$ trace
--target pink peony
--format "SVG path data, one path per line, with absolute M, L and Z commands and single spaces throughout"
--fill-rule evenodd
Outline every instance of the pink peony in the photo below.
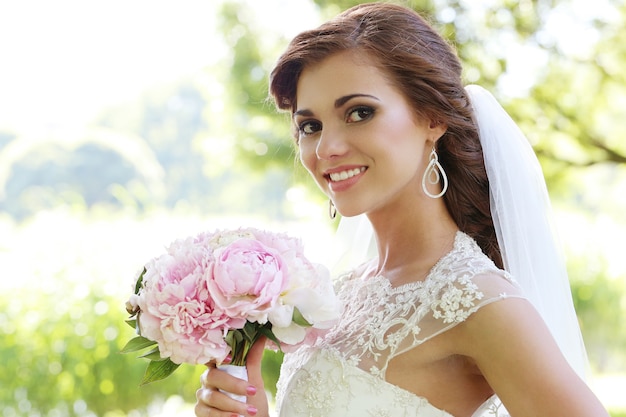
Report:
M 223 310 L 228 316 L 243 318 L 249 321 L 263 324 L 267 322 L 268 314 L 275 305 L 277 300 L 287 283 L 288 277 L 288 269 L 279 252 L 273 248 L 267 246 L 257 240 L 246 238 L 241 238 L 226 246 L 215 250 L 215 261 L 213 265 L 213 272 L 208 281 L 208 287 L 217 306 Z
M 142 336 L 157 342 L 162 357 L 168 357 L 175 363 L 187 363 L 202 364 L 214 359 L 222 361 L 231 350 L 223 339 L 226 329 L 243 326 L 245 320 L 231 318 L 215 305 L 209 294 L 206 284 L 206 275 L 211 272 L 212 265 L 209 248 L 196 245 L 192 239 L 175 241 L 168 249 L 167 253 L 147 263 L 144 278 L 144 287 L 138 297 L 137 303 L 141 311 L 139 323 Z

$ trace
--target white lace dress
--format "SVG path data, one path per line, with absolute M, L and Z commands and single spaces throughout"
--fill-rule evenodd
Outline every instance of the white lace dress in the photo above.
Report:
M 498 269 L 471 238 L 462 232 L 457 232 L 454 248 L 435 265 L 425 280 L 394 287 L 383 277 L 368 277 L 368 271 L 358 276 L 353 273 L 341 277 L 337 284 L 337 292 L 345 306 L 342 318 L 335 328 L 313 346 L 305 347 L 285 356 L 278 385 L 277 402 L 278 415 L 282 417 L 356 417 L 368 416 L 387 417 L 453 417 L 448 412 L 436 408 L 426 399 L 385 381 L 385 374 L 388 364 L 393 358 L 450 329 L 487 304 L 509 297 L 520 297 L 520 292 L 507 273 Z M 473 417 L 502 417 L 509 416 L 495 395 L 474 412 Z

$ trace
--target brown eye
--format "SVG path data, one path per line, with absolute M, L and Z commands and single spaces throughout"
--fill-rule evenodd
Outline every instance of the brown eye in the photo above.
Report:
M 322 126 L 320 122 L 314 121 L 306 121 L 299 124 L 298 129 L 301 135 L 311 135 L 316 133 L 321 130 Z
M 363 121 L 369 119 L 374 113 L 374 108 L 363 106 L 359 106 L 361 107 L 354 108 L 349 111 L 347 117 L 347 123 L 351 123 Z

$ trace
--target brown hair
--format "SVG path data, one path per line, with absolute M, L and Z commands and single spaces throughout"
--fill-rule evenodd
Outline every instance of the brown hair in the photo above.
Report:
M 389 79 L 407 98 L 418 116 L 434 121 L 445 123 L 448 127 L 447 131 L 436 143 L 439 160 L 449 178 L 449 187 L 444 197 L 447 208 L 460 229 L 475 239 L 484 252 L 501 268 L 502 260 L 490 212 L 489 186 L 477 129 L 473 119 L 471 104 L 461 81 L 462 66 L 454 50 L 421 16 L 412 10 L 398 5 L 383 3 L 369 3 L 351 8 L 316 29 L 303 32 L 294 38 L 278 61 L 270 76 L 270 93 L 279 109 L 293 111 L 296 107 L 296 89 L 299 77 L 304 68 L 319 62 L 331 55 L 343 51 L 352 50 L 371 58 Z

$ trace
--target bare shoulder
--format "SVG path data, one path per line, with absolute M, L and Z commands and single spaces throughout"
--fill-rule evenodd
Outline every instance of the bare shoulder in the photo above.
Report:
M 505 297 L 495 302 L 484 306 L 473 314 L 457 329 L 456 338 L 463 341 L 458 353 L 469 357 L 476 365 L 489 384 L 496 392 L 512 415 L 586 416 L 604 416 L 608 415 L 598 400 L 585 383 L 568 364 L 540 315 L 528 300 L 518 297 Z

